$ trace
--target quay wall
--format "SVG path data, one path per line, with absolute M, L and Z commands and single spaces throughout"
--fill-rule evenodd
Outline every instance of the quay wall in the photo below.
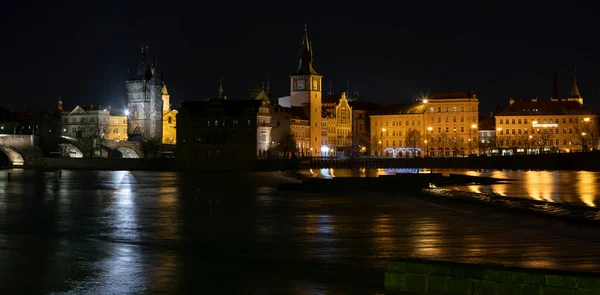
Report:
M 600 294 L 600 274 L 521 268 L 513 268 L 496 265 L 480 265 L 412 259 L 390 261 L 385 273 L 384 283 L 386 290 L 386 294 L 411 294 L 415 295 L 438 294 L 474 295 L 479 294 L 513 295 L 580 294 Z
M 589 152 L 587 153 L 574 153 L 531 155 L 501 156 L 476 156 L 456 158 L 399 158 L 395 159 L 391 158 L 357 158 L 343 159 L 321 158 L 311 160 L 310 166 L 315 169 L 322 168 L 430 168 L 453 169 L 512 169 L 563 170 L 579 170 L 600 171 L 600 152 Z
M 41 164 L 37 167 L 47 169 L 92 170 L 142 170 L 165 171 L 176 171 L 180 170 L 175 159 L 171 158 L 44 158 Z M 203 166 L 195 167 L 193 171 L 277 171 L 298 169 L 299 162 L 295 160 L 259 160 L 250 162 L 240 162 L 234 166 L 218 165 L 218 163 L 213 163 Z

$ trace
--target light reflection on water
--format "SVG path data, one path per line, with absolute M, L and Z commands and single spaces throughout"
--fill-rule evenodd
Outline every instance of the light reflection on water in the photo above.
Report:
M 556 203 L 572 203 L 595 207 L 600 197 L 600 172 L 578 171 L 497 171 L 455 170 L 434 169 L 434 173 L 441 173 L 445 175 L 455 173 L 476 176 L 494 177 L 500 179 L 510 179 L 515 181 L 491 185 L 471 185 L 450 187 L 454 189 L 478 193 L 493 193 L 501 196 L 523 198 Z M 376 177 L 380 175 L 392 175 L 398 173 L 429 173 L 430 169 L 366 169 L 328 169 L 314 170 L 309 174 L 313 177 L 331 178 L 334 174 L 338 177 Z
M 401 194 L 368 194 L 362 193 L 328 194 L 281 191 L 271 185 L 257 184 L 248 187 L 228 178 L 208 179 L 206 175 L 187 176 L 175 173 L 112 171 L 64 171 L 61 179 L 55 174 L 30 171 L 15 175 L 11 183 L 0 180 L 0 274 L 0 290 L 8 289 L 23 294 L 41 293 L 62 294 L 262 294 L 372 294 L 382 289 L 384 268 L 390 259 L 409 257 L 483 263 L 500 263 L 515 266 L 550 267 L 580 270 L 600 270 L 600 242 L 595 235 L 585 235 L 524 217 L 517 220 L 509 216 L 490 216 L 486 213 L 457 210 L 424 202 Z M 527 194 L 546 200 L 554 200 L 562 189 L 555 184 L 597 184 L 597 174 L 585 172 L 562 173 L 554 172 L 465 172 L 492 176 L 518 179 L 518 183 L 534 182 Z M 406 169 L 349 171 L 329 169 L 315 172 L 337 177 L 348 175 L 369 176 L 400 172 Z M 594 189 L 574 190 L 589 206 L 597 196 Z M 503 184 L 494 188 L 509 195 L 514 193 L 513 184 Z M 475 190 L 486 191 L 490 186 L 470 186 Z M 255 174 L 254 182 L 267 174 Z M 555 185 L 551 190 L 543 190 L 547 184 Z

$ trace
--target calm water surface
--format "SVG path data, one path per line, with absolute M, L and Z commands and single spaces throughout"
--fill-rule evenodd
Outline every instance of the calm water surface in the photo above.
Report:
M 490 262 L 521 266 L 600 271 L 600 242 L 597 230 L 575 228 L 522 217 L 517 220 L 512 216 L 467 209 L 444 207 L 399 194 L 321 194 L 278 191 L 273 184 L 290 180 L 278 173 L 235 175 L 204 175 L 150 172 L 106 171 L 63 171 L 60 179 L 56 173 L 4 169 L 0 174 L 0 294 L 370 294 L 383 291 L 383 271 L 390 258 L 417 257 L 479 263 Z M 10 182 L 6 177 L 7 172 L 13 173 Z
M 600 172 L 578 171 L 484 171 L 435 169 L 434 172 L 443 174 L 456 173 L 479 176 L 493 177 L 503 179 L 513 179 L 508 183 L 489 185 L 452 186 L 451 189 L 480 193 L 493 193 L 501 196 L 523 198 L 549 202 L 578 204 L 595 207 L 600 204 Z M 399 173 L 430 173 L 429 169 L 317 169 L 303 172 L 306 175 L 326 178 L 337 177 L 375 177 L 379 175 L 385 175 Z

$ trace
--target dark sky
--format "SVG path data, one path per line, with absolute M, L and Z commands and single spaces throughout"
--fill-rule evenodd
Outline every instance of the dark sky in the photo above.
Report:
M 15 1 L 3 10 L 2 25 L 3 88 L 1 104 L 11 108 L 54 106 L 59 95 L 67 105 L 80 104 L 124 105 L 126 99 L 124 86 L 127 68 L 136 68 L 142 44 L 148 44 L 151 58 L 160 60 L 174 106 L 185 100 L 198 100 L 216 96 L 219 77 L 223 76 L 226 94 L 231 98 L 247 98 L 251 85 L 262 83 L 270 72 L 274 97 L 289 94 L 289 75 L 296 69 L 298 52 L 305 21 L 313 44 L 315 69 L 324 76 L 324 86 L 332 80 L 334 91 L 341 92 L 349 79 L 352 88 L 358 88 L 364 99 L 382 103 L 406 102 L 423 92 L 474 90 L 480 99 L 482 113 L 489 113 L 498 104 L 506 105 L 510 96 L 516 99 L 549 99 L 552 94 L 552 72 L 559 71 L 561 97 L 570 93 L 572 65 L 577 66 L 580 89 L 586 104 L 594 110 L 600 109 L 598 85 L 600 77 L 600 62 L 595 3 L 573 1 L 528 3 L 479 1 L 471 3 L 414 1 L 377 2 L 363 1 L 358 6 L 350 2 L 330 3 L 281 1 L 273 3 L 246 1 L 239 3 L 226 1 L 179 3 L 172 1 L 50 1 Z

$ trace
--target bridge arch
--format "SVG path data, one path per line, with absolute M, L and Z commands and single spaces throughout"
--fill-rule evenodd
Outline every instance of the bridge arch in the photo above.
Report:
M 120 146 L 122 147 L 118 147 L 117 146 L 116 151 L 120 152 L 121 158 L 140 158 L 139 154 L 133 149 L 128 147 Z
M 14 148 L 6 146 L 0 146 L 0 151 L 1 151 L 7 156 L 9 163 L 9 165 L 16 166 L 23 166 L 24 164 L 24 159 L 20 152 L 18 151 Z
M 81 150 L 76 146 L 74 144 L 68 143 L 60 143 L 59 145 L 61 157 L 78 158 L 83 158 L 83 154 Z

